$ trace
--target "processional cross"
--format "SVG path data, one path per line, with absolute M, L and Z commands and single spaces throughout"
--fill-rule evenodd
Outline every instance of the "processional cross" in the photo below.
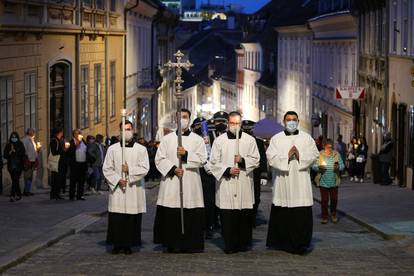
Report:
M 175 85 L 175 96 L 177 100 L 177 107 L 176 118 L 177 124 L 178 146 L 181 147 L 182 145 L 182 134 L 181 117 L 182 101 L 183 97 L 182 88 L 183 90 L 182 84 L 184 81 L 182 77 L 183 68 L 187 70 L 193 66 L 189 61 L 182 62 L 184 55 L 179 49 L 174 55 L 176 59 L 176 62 L 169 61 L 164 65 L 169 69 L 175 69 L 176 73 L 176 77 L 174 81 Z M 183 202 L 183 181 L 182 177 L 179 177 L 180 185 L 180 206 L 181 228 L 181 232 L 184 236 L 184 225 Z M 179 168 L 182 169 L 182 161 L 180 156 L 178 156 L 179 164 Z

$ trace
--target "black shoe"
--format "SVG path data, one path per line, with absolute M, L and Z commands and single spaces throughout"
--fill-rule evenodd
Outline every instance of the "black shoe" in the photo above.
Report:
M 33 196 L 35 194 L 31 192 L 28 192 L 29 197 L 30 196 Z
M 83 197 L 78 197 L 77 200 L 87 200 Z
M 124 250 L 124 254 L 127 255 L 131 255 L 132 253 L 132 251 L 130 247 L 125 247 Z
M 9 199 L 10 202 L 15 202 L 15 198 L 14 197 L 10 197 L 10 201 Z
M 64 200 L 66 198 L 60 197 L 62 196 L 57 196 L 56 199 L 60 200 Z
M 111 254 L 115 255 L 120 253 L 121 249 L 120 247 L 114 247 L 111 252 Z
M 69 201 L 73 201 L 76 200 L 72 197 L 68 198 L 71 200 Z
M 18 201 L 22 199 L 22 196 L 19 196 L 14 199 L 17 201 Z

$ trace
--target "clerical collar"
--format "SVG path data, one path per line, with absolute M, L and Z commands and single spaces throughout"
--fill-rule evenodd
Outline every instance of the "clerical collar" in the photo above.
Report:
M 236 135 L 229 131 L 227 131 L 227 135 L 228 139 L 236 139 Z M 240 139 L 242 135 L 242 131 L 240 129 L 239 133 L 239 137 Z
M 126 141 L 126 145 L 125 146 L 129 148 L 133 147 L 135 143 L 134 139 L 129 140 L 131 141 Z M 122 148 L 122 141 L 120 141 L 120 144 Z
M 182 136 L 189 136 L 191 132 L 188 128 L 187 130 L 182 133 Z M 177 129 L 176 134 L 178 137 L 178 131 Z
M 284 130 L 284 132 L 286 136 L 297 135 L 299 134 L 299 130 L 294 131 L 296 132 L 291 133 L 286 130 Z

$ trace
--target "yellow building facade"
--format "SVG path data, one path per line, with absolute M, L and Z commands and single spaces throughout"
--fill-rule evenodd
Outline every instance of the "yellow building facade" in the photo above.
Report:
M 49 139 L 55 127 L 63 126 L 66 138 L 70 138 L 72 129 L 80 128 L 85 135 L 92 134 L 117 135 L 123 101 L 123 80 L 124 36 L 123 19 L 124 1 L 96 0 L 32 1 L 0 1 L 0 97 L 1 149 L 3 150 L 11 132 L 16 130 L 22 137 L 27 128 L 32 127 L 38 129 L 37 138 L 44 146 L 42 153 L 44 168 L 46 163 Z M 5 187 L 9 182 L 5 178 Z

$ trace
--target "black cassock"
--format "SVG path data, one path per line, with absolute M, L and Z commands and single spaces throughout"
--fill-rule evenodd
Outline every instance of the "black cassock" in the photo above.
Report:
M 205 217 L 204 208 L 200 208 L 184 209 L 184 236 L 181 232 L 181 221 L 180 208 L 171 208 L 159 205 L 157 205 L 156 213 L 153 232 L 155 244 L 162 244 L 168 251 L 177 253 L 182 252 L 192 253 L 201 252 L 204 250 L 204 235 Z
M 108 215 L 108 220 L 107 243 L 117 247 L 122 247 L 141 246 L 141 230 L 142 214 L 124 214 L 109 212 Z
M 295 254 L 304 254 L 308 252 L 311 244 L 313 229 L 313 223 L 312 206 L 306 207 L 299 207 L 291 208 L 276 206 L 272 204 L 269 225 L 267 240 L 267 247 L 286 251 Z

